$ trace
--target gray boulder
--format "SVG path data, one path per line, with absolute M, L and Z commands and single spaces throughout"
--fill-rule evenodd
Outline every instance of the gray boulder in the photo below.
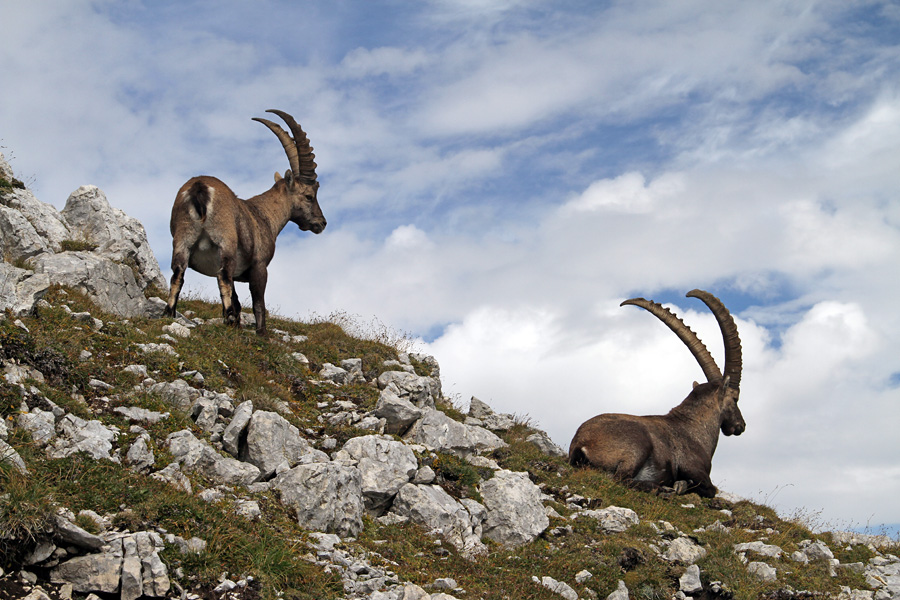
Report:
M 222 440 L 223 448 L 233 456 L 237 457 L 240 449 L 240 444 L 251 418 L 253 411 L 253 405 L 251 400 L 246 400 L 237 406 L 231 420 L 222 434 Z
M 55 419 L 53 413 L 37 408 L 33 408 L 30 412 L 17 415 L 16 421 L 17 427 L 28 431 L 31 436 L 33 442 L 40 446 L 46 445 L 56 436 L 55 425 Z
M 567 457 L 568 453 L 555 443 L 552 440 L 546 432 L 539 430 L 528 436 L 525 441 L 533 444 L 539 448 L 542 452 L 551 456 L 563 457 Z
M 541 500 L 541 491 L 530 479 L 527 473 L 501 470 L 495 472 L 493 477 L 481 483 L 480 490 L 486 512 L 486 519 L 483 526 L 485 536 L 507 547 L 519 546 L 530 542 L 544 531 L 549 526 L 549 520 Z
M 9 463 L 18 471 L 23 474 L 27 474 L 28 471 L 23 460 L 16 450 L 9 445 L 4 440 L 0 439 L 0 463 Z
M 607 508 L 594 510 L 590 509 L 586 510 L 582 510 L 574 513 L 570 518 L 576 518 L 580 516 L 592 518 L 599 521 L 601 529 L 606 533 L 621 533 L 633 525 L 639 524 L 639 518 L 636 512 L 632 509 L 613 506 Z
M 35 304 L 45 295 L 51 284 L 50 277 L 45 274 L 36 274 L 32 271 L 19 268 L 4 262 L 0 262 L 0 310 L 9 310 L 16 316 L 22 316 L 33 312 Z M 4 237 L 2 231 L 0 231 L 0 238 Z
M 331 532 L 343 537 L 356 535 L 362 530 L 364 506 L 362 494 L 361 474 L 357 468 L 345 466 L 338 462 L 320 462 L 299 465 L 276 476 L 272 483 L 272 487 L 280 492 L 282 503 L 295 509 L 300 526 L 316 531 Z
M 415 421 L 423 416 L 423 410 L 418 408 L 406 398 L 401 398 L 395 391 L 396 387 L 392 386 L 382 390 L 375 408 L 372 412 L 373 416 L 380 419 L 385 419 L 385 433 L 403 435 Z
M 540 582 L 543 587 L 559 595 L 566 600 L 578 600 L 578 594 L 573 588 L 564 582 L 559 581 L 549 576 L 545 576 L 538 580 L 534 577 L 535 580 Z
M 99 537 L 85 530 L 64 516 L 58 514 L 54 515 L 53 526 L 54 536 L 63 542 L 70 544 L 92 551 L 99 551 L 105 542 Z
M 412 479 L 418 471 L 418 462 L 412 450 L 406 445 L 387 436 L 369 435 L 352 438 L 346 442 L 343 448 L 334 455 L 334 460 L 348 463 L 358 468 L 361 474 L 362 491 L 367 510 L 376 516 L 380 515 L 390 506 L 391 502 L 401 487 Z
M 703 588 L 701 579 L 699 566 L 694 564 L 689 566 L 688 566 L 685 572 L 679 579 L 679 590 L 687 595 L 693 595 L 701 592 Z
M 97 420 L 84 420 L 70 413 L 65 415 L 57 425 L 57 436 L 47 450 L 47 454 L 53 458 L 63 458 L 82 451 L 95 459 L 104 458 L 119 462 L 118 457 L 110 454 L 112 450 L 112 442 L 120 435 L 115 427 L 107 427 Z
M 304 439 L 300 436 L 298 429 L 277 413 L 266 411 L 257 411 L 252 414 L 247 428 L 246 441 L 240 452 L 241 459 L 259 467 L 261 479 L 267 479 L 273 475 L 278 467 L 284 463 L 290 468 L 302 462 L 326 462 L 330 459 L 325 453 L 315 449 Z
M 219 484 L 232 485 L 249 485 L 258 479 L 261 471 L 254 465 L 231 458 L 220 455 L 207 443 L 198 439 L 187 429 L 170 434 L 166 439 L 166 445 L 173 456 L 184 470 L 196 472 Z
M 484 507 L 477 511 L 479 516 L 475 518 L 467 506 L 457 501 L 437 485 L 417 485 L 409 483 L 401 487 L 395 499 L 390 512 L 409 519 L 440 535 L 463 555 L 470 558 L 484 553 L 488 550 L 481 541 L 482 527 L 480 515 L 484 514 Z M 479 504 L 472 500 L 470 504 Z
M 70 583 L 75 591 L 83 593 L 92 592 L 113 593 L 119 591 L 122 569 L 122 558 L 114 555 L 104 553 L 75 557 L 61 564 L 52 570 L 50 576 L 52 582 L 60 584 Z
M 432 377 L 425 377 L 404 371 L 386 371 L 377 378 L 377 384 L 380 389 L 385 389 L 392 385 L 395 386 L 395 393 L 401 397 L 407 399 L 419 408 L 434 408 L 436 401 L 441 398 L 440 387 L 440 381 Z
M 766 544 L 760 541 L 754 541 L 754 542 L 735 544 L 733 547 L 735 553 L 740 554 L 751 552 L 764 557 L 776 558 L 780 558 L 783 552 L 781 548 L 775 545 Z
M 153 306 L 144 296 L 143 290 L 138 283 L 131 268 L 88 251 L 73 251 L 56 254 L 43 254 L 34 260 L 34 273 L 45 274 L 55 283 L 72 287 L 80 291 L 106 311 L 125 317 L 134 317 L 145 316 L 153 312 Z
M 154 454 L 149 446 L 150 436 L 146 433 L 140 435 L 130 446 L 125 458 L 126 463 L 135 471 L 143 471 L 148 469 L 153 466 L 155 459 Z
M 760 580 L 768 582 L 774 582 L 777 578 L 777 572 L 775 568 L 763 562 L 756 561 L 748 564 L 747 568 L 748 572 L 760 579 Z
M 184 412 L 189 412 L 194 400 L 200 396 L 201 392 L 182 379 L 177 379 L 172 382 L 164 382 L 152 384 L 148 390 L 152 394 L 160 396 L 167 404 Z
M 669 546 L 663 554 L 664 559 L 671 562 L 680 562 L 686 564 L 693 564 L 705 557 L 707 553 L 706 549 L 699 545 L 689 538 L 683 536 L 671 541 Z
M 151 250 L 144 227 L 138 220 L 129 216 L 121 210 L 111 206 L 103 192 L 95 186 L 89 185 L 80 187 L 70 195 L 61 214 L 65 220 L 74 239 L 88 239 L 98 245 L 97 253 L 116 262 L 135 265 L 138 284 L 142 290 L 152 284 L 162 289 L 167 289 L 167 283 Z
M 414 424 L 404 438 L 414 443 L 421 444 L 433 449 L 451 453 L 461 457 L 483 452 L 488 452 L 507 445 L 502 439 L 482 427 L 465 425 L 452 419 L 442 412 L 434 409 L 425 409 L 425 416 Z
M 9 265 L 0 266 L 0 310 L 12 309 L 17 315 L 30 312 L 52 282 L 71 286 L 84 292 L 106 310 L 122 316 L 160 316 L 164 305 L 160 299 L 147 300 L 142 293 L 151 285 L 163 290 L 168 287 L 149 245 L 143 226 L 120 210 L 111 207 L 102 191 L 94 186 L 83 186 L 71 194 L 62 212 L 38 200 L 26 189 L 4 190 L 0 196 L 0 251 L 7 260 L 26 260 L 33 270 L 24 272 Z M 62 252 L 63 241 L 85 241 L 95 245 L 95 249 L 76 252 Z M 8 166 L 0 155 L 0 168 L 7 172 Z

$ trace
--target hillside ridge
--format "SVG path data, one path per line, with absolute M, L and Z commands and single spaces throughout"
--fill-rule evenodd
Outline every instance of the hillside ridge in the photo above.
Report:
M 900 596 L 900 560 L 890 539 L 854 534 L 814 534 L 801 523 L 781 520 L 771 509 L 724 494 L 716 498 L 654 496 L 627 489 L 600 472 L 570 468 L 561 449 L 526 419 L 496 412 L 474 397 L 465 415 L 443 395 L 437 359 L 410 351 L 404 338 L 378 329 L 356 337 L 346 334 L 353 319 L 339 314 L 307 323 L 272 316 L 269 338 L 222 326 L 218 303 L 186 297 L 179 319 L 159 319 L 165 282 L 138 222 L 110 206 L 103 192 L 91 185 L 78 188 L 60 213 L 14 182 L 12 171 L 0 154 L 0 229 L 5 260 L 0 265 L 0 417 L 0 598 L 337 598 L 383 600 L 494 598 L 763 598 L 816 597 L 885 600 Z

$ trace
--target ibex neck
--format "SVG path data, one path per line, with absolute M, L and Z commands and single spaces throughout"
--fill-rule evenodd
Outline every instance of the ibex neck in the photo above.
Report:
M 691 394 L 680 404 L 672 409 L 668 416 L 683 423 L 685 431 L 694 442 L 708 449 L 711 456 L 717 445 L 721 423 L 721 413 L 714 392 L 700 395 Z
M 282 231 L 291 217 L 292 205 L 283 181 L 279 181 L 271 188 L 265 192 L 248 200 L 248 204 L 252 205 L 262 216 L 261 222 L 270 230 L 273 240 Z

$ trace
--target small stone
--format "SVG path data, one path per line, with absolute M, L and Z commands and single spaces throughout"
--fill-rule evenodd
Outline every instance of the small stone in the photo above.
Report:
M 748 566 L 748 572 L 754 575 L 763 581 L 770 582 L 776 581 L 777 577 L 776 569 L 763 562 L 751 562 Z
M 703 590 L 703 588 L 700 576 L 700 568 L 695 564 L 691 564 L 686 570 L 679 580 L 679 590 L 688 595 L 693 595 Z

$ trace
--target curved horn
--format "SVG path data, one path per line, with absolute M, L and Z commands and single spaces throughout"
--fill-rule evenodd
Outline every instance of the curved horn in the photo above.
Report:
M 292 172 L 299 173 L 299 159 L 297 149 L 292 139 L 280 126 L 273 122 L 262 118 L 253 117 L 252 120 L 259 122 L 267 126 L 278 138 L 281 142 L 287 155 Z
M 283 111 L 275 109 L 270 109 L 266 111 L 277 115 L 282 118 L 288 126 L 293 134 L 295 147 L 298 157 L 298 165 L 294 172 L 299 177 L 306 183 L 310 184 L 315 183 L 317 177 L 315 169 L 317 165 L 314 161 L 315 156 L 307 135 L 297 123 L 291 115 Z
M 723 376 L 707 348 L 695 333 L 678 317 L 673 313 L 659 304 L 642 298 L 634 298 L 622 302 L 619 306 L 634 305 L 646 309 L 668 326 L 688 348 L 697 361 L 708 381 L 720 380 Z
M 686 296 L 697 298 L 704 302 L 713 313 L 718 323 L 723 336 L 725 351 L 725 361 L 723 372 L 726 378 L 730 378 L 729 387 L 739 390 L 742 368 L 742 347 L 737 328 L 733 318 L 729 311 L 719 299 L 706 291 L 696 289 L 687 293 Z

